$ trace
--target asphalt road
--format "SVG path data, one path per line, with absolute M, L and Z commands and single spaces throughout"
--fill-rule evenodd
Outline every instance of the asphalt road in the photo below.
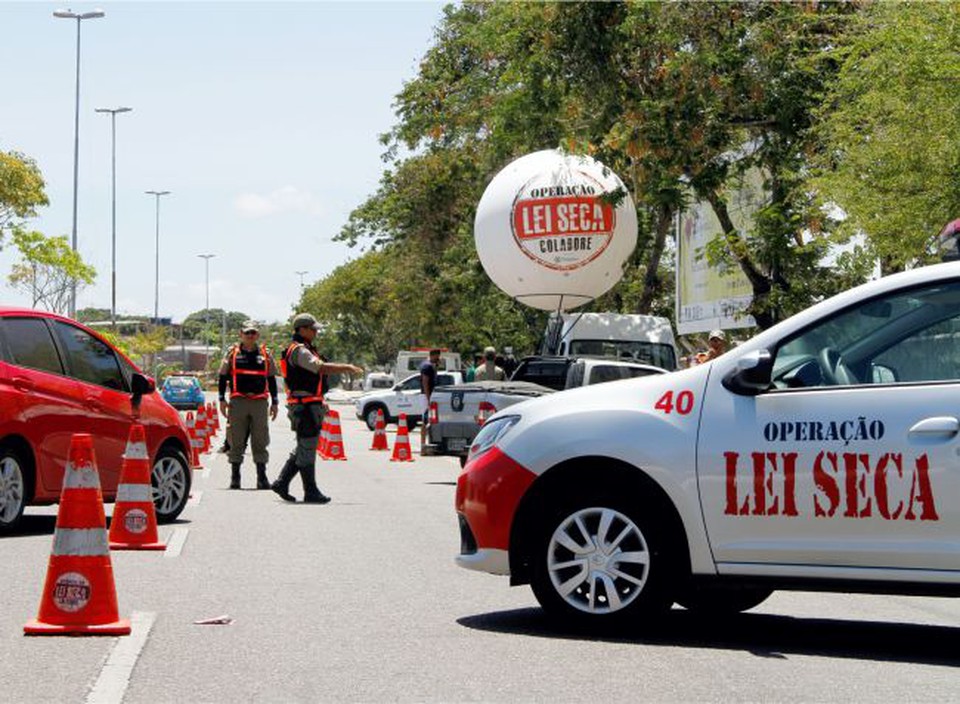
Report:
M 53 532 L 55 509 L 29 509 L 21 532 L 0 540 L 4 596 L 0 619 L 0 701 L 83 702 L 114 666 L 134 665 L 124 702 L 299 701 L 595 701 L 956 701 L 960 696 L 960 602 L 945 599 L 778 593 L 752 612 L 721 623 L 702 623 L 678 608 L 655 632 L 599 637 L 572 631 L 545 619 L 528 588 L 509 588 L 505 579 L 461 570 L 452 563 L 459 541 L 452 505 L 459 465 L 453 458 L 417 458 L 413 464 L 391 464 L 386 453 L 369 452 L 371 434 L 342 406 L 348 462 L 319 462 L 319 484 L 335 500 L 327 506 L 285 504 L 270 492 L 253 491 L 253 464 L 245 466 L 243 491 L 227 491 L 229 469 L 224 455 L 206 456 L 209 471 L 195 474 L 194 501 L 176 525 L 161 527 L 161 535 L 188 530 L 180 556 L 125 552 L 112 554 L 122 616 L 154 619 L 139 656 L 114 652 L 115 638 L 23 638 L 22 623 L 35 616 Z M 292 446 L 292 435 L 281 417 L 273 426 L 271 478 Z M 230 625 L 195 625 L 193 621 L 222 615 L 233 619 Z

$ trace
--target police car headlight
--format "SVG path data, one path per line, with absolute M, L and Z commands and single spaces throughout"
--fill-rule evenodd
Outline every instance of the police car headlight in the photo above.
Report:
M 486 423 L 474 439 L 468 454 L 468 462 L 473 459 L 483 454 L 496 445 L 516 423 L 520 421 L 520 416 L 505 416 Z

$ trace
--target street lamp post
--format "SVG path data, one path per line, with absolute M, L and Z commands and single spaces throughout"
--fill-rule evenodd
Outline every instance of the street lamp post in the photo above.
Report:
M 144 193 L 155 196 L 156 202 L 156 212 L 155 259 L 155 300 L 154 323 L 159 325 L 158 303 L 159 297 L 159 244 L 160 200 L 161 196 L 169 195 L 171 191 L 159 191 L 149 190 Z
M 129 112 L 133 109 L 125 106 L 116 108 L 98 108 L 94 111 L 101 113 L 109 113 L 111 117 L 111 145 L 112 189 L 112 227 L 111 250 L 111 324 L 115 329 L 116 323 L 116 114 Z
M 205 273 L 206 295 L 204 314 L 204 320 L 205 332 L 208 332 L 209 324 L 209 260 L 215 257 L 215 254 L 199 254 L 198 257 L 205 260 Z M 209 364 L 209 356 L 208 352 L 209 346 L 209 342 L 204 339 L 205 361 L 205 369 Z
M 80 78 L 80 57 L 81 21 L 89 19 L 101 18 L 105 16 L 105 12 L 99 9 L 83 13 L 75 13 L 69 10 L 56 10 L 52 15 L 57 18 L 76 19 L 76 75 L 75 108 L 74 160 L 73 169 L 73 196 L 72 233 L 71 244 L 73 251 L 77 251 L 78 191 L 79 130 Z M 75 317 L 76 311 L 76 286 L 75 281 L 71 289 L 69 309 L 69 317 Z

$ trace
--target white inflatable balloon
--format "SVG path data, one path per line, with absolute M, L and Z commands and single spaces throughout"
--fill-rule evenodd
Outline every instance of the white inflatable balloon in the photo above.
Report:
M 599 162 L 587 156 L 565 155 L 553 149 L 527 155 L 512 162 L 494 177 L 481 198 L 475 220 L 475 242 L 480 261 L 492 281 L 504 292 L 529 306 L 547 310 L 566 310 L 583 305 L 613 287 L 622 277 L 624 264 L 637 244 L 637 212 L 628 191 L 615 207 L 598 197 L 625 188 L 619 178 Z

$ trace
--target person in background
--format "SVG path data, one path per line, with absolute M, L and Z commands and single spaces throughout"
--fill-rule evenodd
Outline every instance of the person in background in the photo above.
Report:
M 438 349 L 431 349 L 429 353 L 428 359 L 423 362 L 420 367 L 420 389 L 425 397 L 425 410 L 422 418 L 421 429 L 421 448 L 426 442 L 426 437 L 428 428 L 429 416 L 429 410 L 432 393 L 436 387 L 436 381 L 438 368 L 442 352 Z
M 715 359 L 721 355 L 726 351 L 726 340 L 725 333 L 721 330 L 717 329 L 710 332 L 708 339 L 708 350 L 697 354 L 696 357 L 696 363 L 701 364 Z
M 484 349 L 484 362 L 477 370 L 475 376 L 475 381 L 480 381 L 484 380 L 491 381 L 503 381 L 507 377 L 504 371 L 501 367 L 496 365 L 496 348 L 489 346 Z
M 480 363 L 482 358 L 478 355 L 473 355 L 473 361 L 464 369 L 464 380 L 466 384 L 475 380 L 475 376 L 476 370 Z
M 503 362 L 503 368 L 507 379 L 511 378 L 518 365 L 518 362 L 514 356 L 513 349 L 510 345 L 504 348 L 505 356 Z
M 252 452 L 257 472 L 256 489 L 269 489 L 271 485 L 265 473 L 269 456 L 267 449 L 270 441 L 269 432 L 269 421 L 276 418 L 278 411 L 278 393 L 275 364 L 265 346 L 259 343 L 259 329 L 254 321 L 246 321 L 241 328 L 241 341 L 230 348 L 221 363 L 219 370 L 219 410 L 227 419 L 227 438 L 231 474 L 230 489 L 240 489 L 241 469 L 248 437 L 252 446 Z M 226 395 L 228 387 L 230 392 L 229 402 Z

